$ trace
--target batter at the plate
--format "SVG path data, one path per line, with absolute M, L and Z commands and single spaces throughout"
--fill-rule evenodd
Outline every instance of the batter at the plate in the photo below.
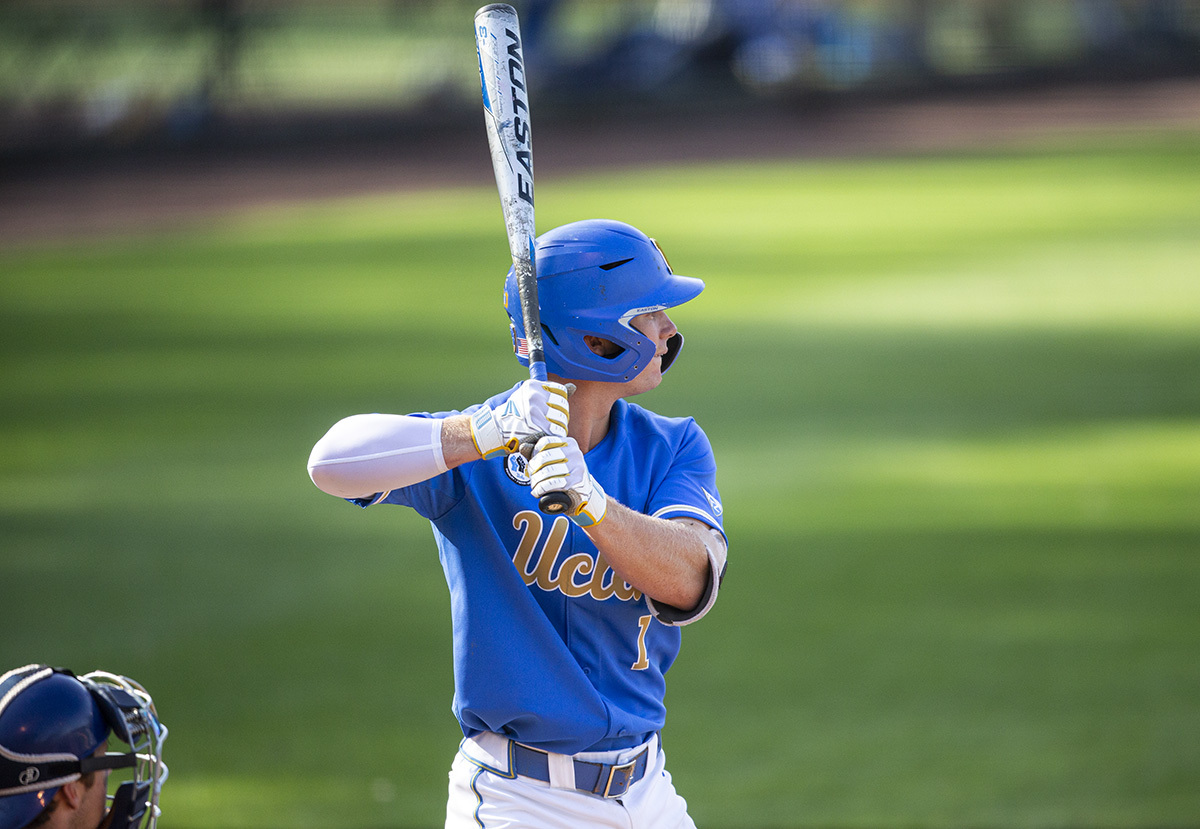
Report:
M 534 252 L 549 381 L 528 380 L 461 412 L 355 415 L 336 423 L 312 450 L 308 470 L 318 488 L 364 506 L 391 504 L 410 507 L 431 521 L 451 596 L 455 686 L 453 709 L 465 735 L 450 774 L 446 827 L 690 827 L 694 825 L 666 770 L 658 734 L 665 721 L 665 675 L 680 650 L 681 626 L 700 619 L 714 604 L 725 568 L 726 548 L 713 449 L 693 419 L 663 417 L 625 399 L 657 387 L 684 343 L 667 311 L 698 296 L 702 281 L 674 274 L 654 241 L 626 223 L 593 219 L 566 225 L 539 236 Z M 511 270 L 505 283 L 505 303 L 518 359 L 527 364 L 526 341 Z M 557 516 L 540 513 L 537 499 L 550 492 L 567 493 L 571 507 Z

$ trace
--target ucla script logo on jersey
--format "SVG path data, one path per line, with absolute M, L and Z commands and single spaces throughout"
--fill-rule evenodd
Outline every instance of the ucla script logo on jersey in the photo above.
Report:
M 572 525 L 569 519 L 560 515 L 555 518 L 543 543 L 543 516 L 537 510 L 524 510 L 514 516 L 513 527 L 523 533 L 512 561 L 526 585 L 550 592 L 557 591 L 570 598 L 588 595 L 599 602 L 615 597 L 622 601 L 641 600 L 642 593 L 617 576 L 599 551 L 575 553 L 558 562 Z

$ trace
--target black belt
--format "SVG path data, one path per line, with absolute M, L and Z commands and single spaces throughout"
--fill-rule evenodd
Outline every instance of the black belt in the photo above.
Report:
M 573 760 L 576 789 L 606 798 L 615 798 L 623 796 L 631 786 L 644 777 L 648 764 L 648 746 L 626 764 L 593 763 L 577 759 Z M 512 745 L 512 770 L 515 774 L 550 783 L 548 753 L 523 745 L 514 741 Z

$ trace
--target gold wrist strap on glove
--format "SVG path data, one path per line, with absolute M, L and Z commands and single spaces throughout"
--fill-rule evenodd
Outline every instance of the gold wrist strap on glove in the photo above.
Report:
M 576 492 L 571 492 L 573 500 L 577 499 L 580 503 L 569 516 L 577 525 L 585 528 L 596 525 L 603 521 L 607 513 L 607 495 L 596 480 L 589 476 L 589 485 L 590 493 L 586 499 L 580 494 Z

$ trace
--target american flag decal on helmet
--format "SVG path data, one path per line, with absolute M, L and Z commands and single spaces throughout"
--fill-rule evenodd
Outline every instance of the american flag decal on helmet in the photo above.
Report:
M 529 347 L 527 338 L 518 337 L 516 331 L 515 327 L 510 321 L 510 332 L 513 342 L 514 350 L 517 356 L 527 358 L 529 357 Z

